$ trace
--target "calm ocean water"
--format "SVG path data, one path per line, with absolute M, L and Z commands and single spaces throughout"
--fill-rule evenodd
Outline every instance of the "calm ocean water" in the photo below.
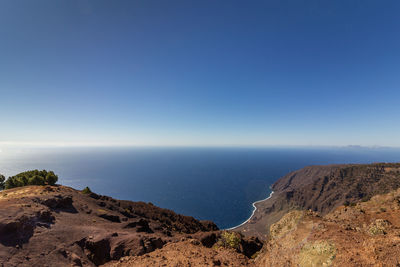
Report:
M 213 221 L 221 228 L 228 228 L 239 224 L 247 219 L 252 211 L 251 203 L 270 195 L 269 186 L 280 177 L 291 171 L 310 165 L 321 164 L 346 163 L 400 162 L 400 149 L 348 147 L 350 148 L 128 148 L 63 148 L 41 149 L 3 149 L 0 153 L 0 172 L 8 176 L 30 169 L 52 169 L 59 175 L 59 183 L 79 189 L 88 186 L 95 192 L 112 196 L 121 199 L 150 202 L 158 206 L 171 209 L 179 213 Z

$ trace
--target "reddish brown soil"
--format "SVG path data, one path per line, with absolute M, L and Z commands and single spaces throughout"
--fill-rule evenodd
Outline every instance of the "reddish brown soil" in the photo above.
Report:
M 214 266 L 229 266 L 233 267 L 242 266 L 255 266 L 253 260 L 250 259 L 232 249 L 217 248 L 209 248 L 202 246 L 193 239 L 191 240 L 168 244 L 161 249 L 142 256 L 131 256 L 125 257 L 116 262 L 111 262 L 105 265 L 105 267 L 124 267 L 131 266 L 140 267 L 157 266 L 180 267 L 185 267 L 189 266 L 193 267 Z
M 187 245 L 180 245 L 182 238 L 191 238 L 196 240 L 196 248 L 202 251 L 212 251 L 211 247 L 215 244 L 221 233 L 213 222 L 205 221 L 199 221 L 191 217 L 179 215 L 169 210 L 159 208 L 151 204 L 139 202 L 122 201 L 92 193 L 86 194 L 65 186 L 29 186 L 0 191 L 0 266 L 94 266 L 117 260 L 125 256 L 140 256 L 162 248 L 170 243 L 182 248 Z M 245 254 L 250 256 L 260 249 L 262 245 L 259 241 L 252 239 L 242 239 L 239 250 L 229 252 L 233 258 L 238 257 L 242 260 Z
M 400 189 L 385 195 L 377 195 L 367 202 L 361 202 L 351 206 L 342 206 L 322 217 L 317 213 L 309 211 L 293 211 L 284 216 L 279 222 L 271 226 L 271 237 L 264 249 L 263 255 L 256 260 L 260 266 L 387 266 L 400 266 Z

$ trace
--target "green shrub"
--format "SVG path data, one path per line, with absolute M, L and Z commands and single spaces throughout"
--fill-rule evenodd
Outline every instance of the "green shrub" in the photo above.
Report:
M 44 185 L 45 180 L 41 177 L 38 175 L 34 175 L 34 176 L 28 179 L 28 184 L 33 185 Z
M 45 178 L 45 182 L 50 185 L 54 185 L 58 180 L 58 176 L 56 175 L 55 174 L 53 171 L 49 171 L 48 173 L 47 171 Z
M 91 194 L 92 192 L 89 187 L 85 187 L 82 191 L 83 194 Z
M 0 174 L 0 190 L 3 190 L 5 186 L 5 176 Z
M 7 189 L 24 186 L 31 185 L 55 185 L 55 184 L 58 180 L 58 176 L 52 171 L 47 172 L 49 171 L 43 170 L 42 171 L 36 170 L 30 170 L 32 171 L 28 171 L 20 173 L 7 179 L 4 184 L 4 188 Z
M 369 227 L 368 232 L 372 235 L 382 235 L 386 234 L 386 232 L 387 228 L 392 224 L 388 221 L 383 219 L 376 219 L 375 222 L 371 223 Z
M 218 240 L 217 245 L 223 247 L 227 248 L 231 248 L 238 249 L 240 244 L 241 238 L 240 234 L 233 232 L 229 232 L 225 231 L 221 234 L 221 238 Z

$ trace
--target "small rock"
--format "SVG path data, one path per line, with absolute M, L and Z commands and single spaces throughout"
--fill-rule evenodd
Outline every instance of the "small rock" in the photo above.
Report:
M 196 245 L 200 245 L 200 241 L 196 239 L 191 239 L 190 242 L 191 244 Z
M 221 266 L 221 264 L 220 260 L 213 260 L 214 267 L 215 266 Z

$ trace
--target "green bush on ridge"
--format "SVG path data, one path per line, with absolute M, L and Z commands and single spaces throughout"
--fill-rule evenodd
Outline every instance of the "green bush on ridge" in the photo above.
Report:
M 85 187 L 82 191 L 83 194 L 88 194 L 92 193 L 92 192 L 89 187 Z
M 223 232 L 222 233 L 220 239 L 216 242 L 217 247 L 231 248 L 235 249 L 239 249 L 239 247 L 241 240 L 241 235 L 238 233 L 225 231 Z
M 0 174 L 0 190 L 3 190 L 5 185 L 5 176 Z
M 0 174 L 0 189 L 8 189 L 30 185 L 54 185 L 58 181 L 58 177 L 53 171 L 49 171 L 43 170 L 42 171 L 36 170 L 29 171 L 23 172 L 11 177 L 9 177 L 6 181 L 4 176 Z

